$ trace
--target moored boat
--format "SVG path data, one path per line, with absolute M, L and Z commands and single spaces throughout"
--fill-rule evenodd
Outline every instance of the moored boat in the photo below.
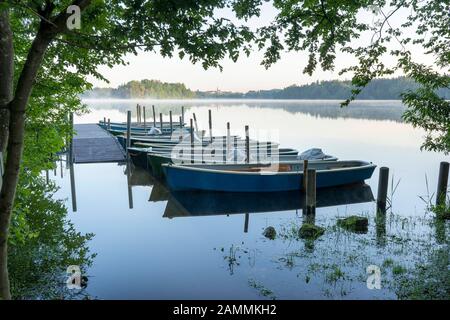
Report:
M 189 164 L 193 161 L 198 164 L 207 164 L 230 163 L 238 162 L 242 164 L 243 160 L 235 157 L 228 157 L 223 158 L 223 155 L 217 155 L 217 157 L 204 157 L 195 153 L 193 158 L 191 154 L 187 154 L 176 156 L 170 153 L 159 153 L 150 151 L 146 152 L 147 162 L 145 165 L 141 154 L 138 156 L 140 165 L 146 166 L 147 168 L 151 169 L 154 175 L 160 177 L 163 175 L 162 166 L 164 164 L 170 164 L 174 163 L 179 164 Z M 294 149 L 285 148 L 277 149 L 277 153 L 270 156 L 273 162 L 276 158 L 278 162 L 289 161 L 298 161 L 297 155 L 298 151 Z M 133 153 L 137 153 L 136 148 L 135 147 Z M 255 159 L 255 155 L 251 155 L 253 160 Z M 142 149 L 141 153 L 146 153 Z M 335 158 L 330 158 L 333 160 L 338 160 Z
M 259 164 L 189 165 L 163 164 L 162 166 L 168 186 L 174 191 L 187 190 L 198 190 L 232 192 L 273 192 L 299 190 L 303 189 L 303 162 L 294 162 L 293 163 Z M 369 162 L 353 160 L 349 161 L 311 161 L 307 168 L 316 170 L 316 188 L 330 187 L 360 182 L 370 178 L 374 171 L 376 166 Z

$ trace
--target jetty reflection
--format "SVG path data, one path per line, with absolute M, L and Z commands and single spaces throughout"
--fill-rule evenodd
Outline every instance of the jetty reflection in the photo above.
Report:
M 237 193 L 205 192 L 174 192 L 170 193 L 165 211 L 163 217 L 170 218 L 197 216 L 241 214 L 271 212 L 276 212 L 303 209 L 305 204 L 305 194 L 293 191 L 291 192 L 259 193 Z M 365 184 L 356 184 L 340 187 L 319 189 L 317 192 L 317 207 L 325 207 L 368 202 L 374 201 L 373 193 L 369 185 Z

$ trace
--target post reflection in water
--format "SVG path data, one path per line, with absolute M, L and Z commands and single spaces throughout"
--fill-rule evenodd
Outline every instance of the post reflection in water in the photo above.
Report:
M 72 207 L 72 211 L 75 212 L 77 211 L 77 204 L 76 193 L 75 178 L 74 165 L 72 161 L 68 160 L 68 164 L 70 173 L 70 181 L 71 191 Z
M 132 209 L 133 209 L 133 197 L 132 190 L 131 177 L 132 165 L 130 160 L 128 160 L 127 163 L 125 171 L 126 171 L 127 179 L 128 194 L 129 208 Z
M 249 221 L 249 214 L 247 213 L 245 214 L 244 229 L 244 233 L 248 233 Z
M 222 215 L 235 214 L 245 214 L 244 232 L 248 232 L 249 218 L 249 213 L 277 212 L 301 209 L 304 207 L 304 193 L 295 192 L 255 193 L 231 193 L 209 192 L 174 192 L 170 194 L 165 211 L 163 216 L 169 218 L 196 216 Z M 317 195 L 317 207 L 324 207 L 369 202 L 374 200 L 371 188 L 365 184 L 357 184 L 336 188 L 327 188 L 318 190 Z M 314 215 L 307 215 L 303 214 L 304 222 L 314 224 L 315 219 Z

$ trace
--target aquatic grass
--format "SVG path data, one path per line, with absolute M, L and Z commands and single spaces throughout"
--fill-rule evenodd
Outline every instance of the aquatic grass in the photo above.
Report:
M 338 212 L 338 217 L 316 214 L 315 224 L 325 227 L 325 233 L 315 241 L 302 240 L 298 235 L 298 231 L 305 221 L 305 217 L 297 216 L 276 226 L 278 234 L 273 243 L 274 252 L 258 251 L 258 261 L 274 262 L 273 270 L 265 266 L 265 272 L 271 272 L 271 277 L 265 285 L 273 290 L 284 290 L 278 279 L 285 277 L 289 278 L 291 273 L 300 282 L 291 281 L 286 284 L 290 287 L 294 287 L 308 284 L 308 292 L 314 291 L 314 295 L 307 298 L 365 298 L 406 299 L 442 297 L 450 300 L 450 281 L 448 281 L 448 262 L 441 258 L 440 269 L 430 265 L 433 255 L 442 250 L 448 251 L 450 224 L 446 221 L 436 219 L 429 211 L 432 207 L 428 206 L 422 216 L 407 217 L 397 214 L 392 209 L 387 215 L 379 215 L 374 212 L 365 211 L 356 215 L 367 217 L 370 222 L 366 234 L 356 234 L 336 226 L 337 221 L 342 218 Z M 367 279 L 366 268 L 370 265 L 378 266 L 381 271 L 382 290 L 369 290 L 365 288 Z M 393 196 L 398 189 L 399 182 L 391 182 Z M 351 211 L 346 208 L 345 212 L 347 217 Z M 299 289 L 299 296 L 304 297 Z M 442 284 L 438 289 L 437 283 Z M 418 270 L 425 270 L 421 274 Z
M 258 290 L 259 295 L 266 297 L 270 298 L 268 299 L 276 300 L 277 297 L 275 295 L 272 290 L 269 289 L 259 282 L 253 279 L 249 279 L 248 282 L 249 286 L 257 290 Z
M 428 265 L 427 255 L 443 248 L 448 244 L 448 225 L 444 225 L 444 231 L 447 231 L 443 242 L 437 241 L 435 224 L 431 224 L 432 216 L 406 218 L 393 213 L 389 215 L 391 223 L 385 225 L 385 244 L 380 247 L 378 239 L 377 225 L 370 225 L 367 234 L 355 234 L 335 227 L 335 219 L 329 219 L 326 233 L 322 236 L 320 241 L 315 241 L 310 249 L 306 247 L 307 241 L 301 240 L 294 231 L 301 222 L 297 221 L 290 221 L 278 227 L 280 235 L 274 242 L 281 247 L 287 245 L 285 252 L 276 260 L 268 259 L 276 263 L 276 272 L 291 272 L 297 270 L 295 275 L 300 281 L 320 290 L 320 296 L 328 298 L 341 298 L 353 296 L 354 288 L 364 286 L 367 278 L 366 267 L 373 264 L 380 267 L 382 274 L 382 285 L 383 291 L 366 291 L 367 297 L 378 298 L 389 298 L 408 299 L 418 295 L 417 293 L 424 290 L 417 288 L 401 289 L 400 284 L 406 276 L 417 277 L 414 271 L 417 265 Z M 268 286 L 276 289 L 279 285 L 274 282 Z M 430 274 L 431 282 L 435 281 L 436 275 Z M 370 221 L 375 221 L 374 214 L 369 215 Z M 429 282 L 416 280 L 424 286 Z M 300 247 L 296 244 L 304 243 L 305 247 Z M 264 259 L 261 254 L 258 259 Z
M 387 204 L 387 206 L 386 210 L 390 212 L 391 214 L 393 211 L 393 206 L 394 196 L 401 181 L 401 179 L 399 179 L 395 184 L 394 181 L 394 175 L 392 175 L 390 186 L 390 193 L 386 200 Z
M 426 212 L 430 212 L 434 213 L 436 218 L 446 220 L 450 219 L 450 200 L 447 195 L 446 198 L 444 202 L 440 204 L 437 205 L 433 203 L 433 201 L 435 197 L 435 193 L 430 194 L 428 180 L 427 175 L 425 175 L 426 188 L 427 192 L 426 196 L 419 196 L 420 199 L 425 203 L 426 207 Z

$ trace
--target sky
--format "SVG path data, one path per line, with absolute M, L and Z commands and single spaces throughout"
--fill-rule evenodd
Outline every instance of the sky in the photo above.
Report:
M 180 60 L 176 54 L 171 58 L 163 58 L 158 52 L 140 52 L 136 55 L 126 55 L 127 66 L 116 66 L 112 68 L 102 66 L 99 70 L 110 82 L 109 84 L 95 79 L 90 79 L 95 87 L 116 87 L 132 80 L 153 79 L 165 82 L 183 82 L 190 90 L 213 91 L 218 90 L 222 91 L 245 92 L 252 90 L 260 90 L 282 88 L 292 85 L 301 85 L 317 81 L 337 79 L 346 80 L 352 75 L 339 76 L 339 70 L 355 63 L 353 58 L 338 51 L 336 58 L 336 66 L 334 71 L 323 71 L 319 69 L 311 76 L 307 75 L 302 72 L 307 63 L 307 53 L 299 52 L 283 52 L 279 61 L 267 70 L 260 64 L 264 53 L 256 50 L 248 57 L 242 55 L 235 64 L 229 59 L 225 59 L 220 62 L 223 67 L 222 73 L 217 67 L 206 70 L 199 64 L 194 65 L 187 58 Z M 253 29 L 268 24 L 276 15 L 277 11 L 269 3 L 265 3 L 262 8 L 260 17 L 249 20 L 247 24 Z M 400 12 L 391 19 L 402 20 L 406 13 Z M 221 14 L 235 21 L 231 13 L 224 10 Z M 373 19 L 373 16 L 363 12 L 360 17 L 363 19 Z M 358 42 L 367 41 L 370 36 L 362 36 Z M 387 63 L 395 63 L 387 58 Z

